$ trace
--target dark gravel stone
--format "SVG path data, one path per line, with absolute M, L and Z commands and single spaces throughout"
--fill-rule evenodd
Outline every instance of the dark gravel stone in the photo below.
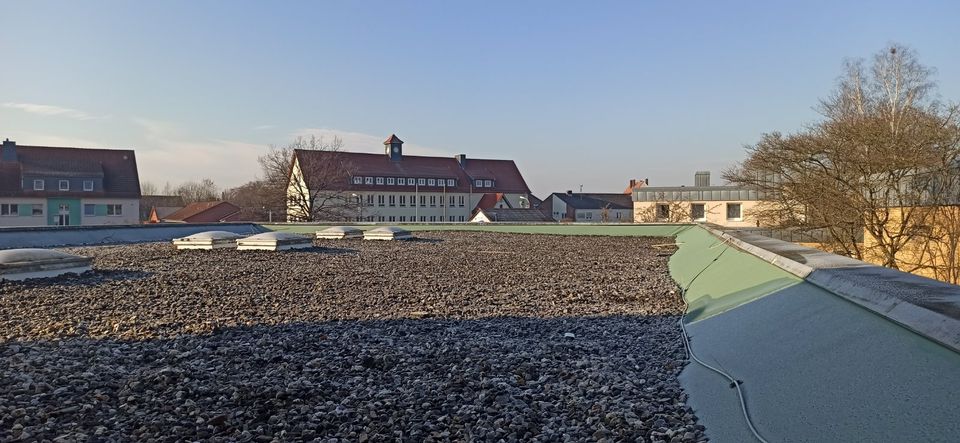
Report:
M 46 440 L 377 441 L 704 441 L 703 429 L 688 406 L 676 377 L 686 362 L 677 322 L 682 308 L 662 250 L 650 246 L 670 239 L 615 237 L 573 237 L 444 232 L 420 234 L 429 241 L 399 242 L 328 241 L 313 249 L 287 252 L 175 251 L 166 243 L 68 249 L 95 257 L 96 271 L 81 276 L 0 284 L 0 440 Z

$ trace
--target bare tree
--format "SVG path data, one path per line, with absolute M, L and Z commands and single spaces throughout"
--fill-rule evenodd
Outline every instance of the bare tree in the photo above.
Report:
M 829 247 L 852 257 L 877 261 L 885 266 L 898 268 L 898 252 L 922 235 L 932 213 L 923 207 L 936 203 L 931 199 L 940 197 L 931 192 L 938 177 L 955 173 L 953 165 L 960 151 L 957 106 L 944 106 L 932 97 L 932 70 L 920 64 L 914 52 L 899 45 L 891 45 L 874 56 L 868 69 L 862 60 L 848 61 L 836 91 L 819 106 L 824 119 L 795 134 L 766 133 L 758 144 L 747 147 L 748 159 L 723 174 L 731 182 L 757 188 L 765 201 L 755 212 L 757 216 L 772 226 L 820 229 L 830 235 Z
M 205 178 L 197 182 L 191 181 L 181 184 L 173 191 L 174 195 L 178 195 L 182 197 L 185 203 L 189 203 L 218 200 L 219 196 L 218 186 L 210 179 Z
M 270 189 L 266 182 L 262 180 L 255 180 L 234 188 L 226 190 L 222 193 L 222 200 L 232 203 L 242 208 L 242 219 L 248 221 L 268 221 L 283 220 L 284 216 L 282 212 L 278 212 L 273 205 L 270 205 Z
M 357 213 L 357 203 L 345 191 L 349 186 L 349 179 L 352 168 L 346 156 L 342 155 L 343 141 L 338 136 L 330 140 L 317 136 L 304 137 L 300 136 L 282 149 L 271 145 L 270 151 L 259 158 L 264 177 L 266 207 L 279 212 L 284 211 L 290 221 L 342 220 L 350 218 Z M 304 151 L 306 155 L 296 156 L 297 151 Z M 299 160 L 294 168 L 295 158 Z
M 159 187 L 155 183 L 147 181 L 141 181 L 140 183 L 141 195 L 157 195 L 157 192 L 159 192 Z

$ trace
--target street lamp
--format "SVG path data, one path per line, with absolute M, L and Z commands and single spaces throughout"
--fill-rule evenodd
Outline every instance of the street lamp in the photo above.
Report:
M 352 193 L 351 196 L 356 199 L 357 204 L 358 208 L 358 220 L 356 221 L 361 221 L 363 220 L 362 215 L 362 206 L 363 208 L 361 196 L 356 193 Z

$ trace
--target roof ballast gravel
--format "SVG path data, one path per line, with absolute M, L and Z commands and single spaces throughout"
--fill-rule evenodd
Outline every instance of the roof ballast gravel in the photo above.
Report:
M 301 234 L 282 232 L 266 232 L 237 240 L 237 250 L 257 250 L 280 251 L 284 250 L 313 248 L 313 238 Z
M 668 255 L 651 246 L 668 242 L 663 238 L 567 236 L 421 231 L 417 242 L 350 242 L 317 239 L 314 250 L 259 255 L 224 248 L 185 255 L 162 243 L 68 249 L 94 257 L 96 271 L 43 284 L 33 281 L 0 283 L 0 440 L 140 440 L 291 441 L 319 439 L 325 441 L 704 441 L 704 430 L 686 401 L 677 377 L 686 363 L 678 322 L 683 306 L 667 268 Z
M 91 258 L 53 250 L 32 248 L 25 249 L 13 249 L 0 251 L 0 280 L 18 280 L 55 277 L 67 274 L 79 274 L 91 270 Z

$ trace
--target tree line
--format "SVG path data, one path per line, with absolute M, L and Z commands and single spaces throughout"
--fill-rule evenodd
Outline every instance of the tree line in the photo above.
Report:
M 921 63 L 915 51 L 900 44 L 891 44 L 868 60 L 856 59 L 846 61 L 835 90 L 816 106 L 820 119 L 791 134 L 772 132 L 763 134 L 758 143 L 746 147 L 746 158 L 723 173 L 730 183 L 757 188 L 763 200 L 753 214 L 763 225 L 820 232 L 829 251 L 911 272 L 924 271 L 937 278 L 956 283 L 960 277 L 957 255 L 960 249 L 960 216 L 957 205 L 960 201 L 960 111 L 957 104 L 941 101 L 934 78 L 935 70 Z

